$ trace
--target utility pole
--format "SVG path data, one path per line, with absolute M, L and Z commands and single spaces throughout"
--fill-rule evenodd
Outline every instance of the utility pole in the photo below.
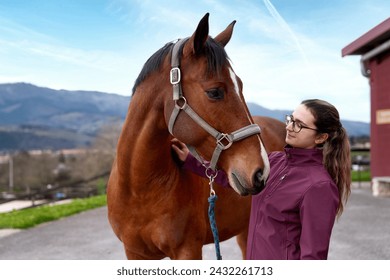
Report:
M 9 192 L 12 193 L 13 191 L 14 184 L 13 179 L 13 159 L 12 154 L 9 154 Z

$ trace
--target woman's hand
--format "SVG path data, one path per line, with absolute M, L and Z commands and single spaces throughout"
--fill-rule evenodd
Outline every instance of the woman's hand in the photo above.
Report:
M 172 145 L 172 148 L 176 153 L 179 159 L 184 163 L 189 153 L 189 150 L 186 145 L 182 142 L 175 138 L 174 137 L 171 141 Z

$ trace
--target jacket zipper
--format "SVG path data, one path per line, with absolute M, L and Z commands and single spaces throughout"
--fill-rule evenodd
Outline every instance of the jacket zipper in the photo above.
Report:
M 278 181 L 274 181 L 275 185 L 275 186 L 272 187 L 266 195 L 266 197 L 270 197 L 273 193 L 279 186 L 285 178 L 286 177 L 288 173 L 286 171 L 287 166 L 285 166 L 280 173 L 281 174 L 283 174 L 279 179 Z

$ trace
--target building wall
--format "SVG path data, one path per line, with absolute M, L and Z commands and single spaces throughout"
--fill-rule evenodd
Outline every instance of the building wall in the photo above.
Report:
M 370 79 L 371 93 L 371 176 L 373 177 L 390 176 L 390 51 L 381 54 L 370 61 L 369 68 L 371 71 Z

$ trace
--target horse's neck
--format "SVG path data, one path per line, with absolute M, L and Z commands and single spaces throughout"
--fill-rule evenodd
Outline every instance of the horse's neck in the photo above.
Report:
M 170 136 L 166 126 L 163 113 L 153 109 L 155 106 L 150 105 L 150 108 L 145 108 L 145 104 L 142 106 L 130 104 L 128 115 L 125 121 L 118 145 L 118 152 L 117 156 L 118 172 L 120 172 L 120 177 L 127 181 L 122 183 L 136 192 L 139 187 L 140 191 L 156 184 L 166 184 L 173 185 L 169 182 L 176 179 L 177 168 L 172 159 L 171 154 Z

